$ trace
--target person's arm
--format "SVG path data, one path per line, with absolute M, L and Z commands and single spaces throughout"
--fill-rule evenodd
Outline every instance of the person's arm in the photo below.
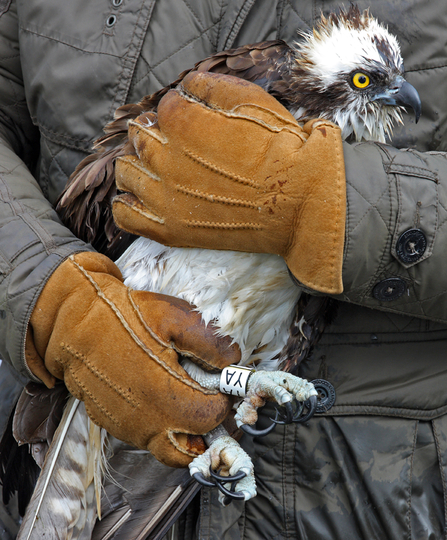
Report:
M 185 78 L 180 88 L 172 91 L 159 103 L 157 123 L 150 125 L 155 118 L 143 115 L 131 123 L 129 133 L 138 155 L 119 159 L 117 165 L 117 185 L 125 193 L 114 201 L 114 217 L 120 227 L 170 245 L 275 253 L 284 257 L 293 276 L 311 291 L 335 295 L 339 298 L 374 308 L 447 322 L 447 278 L 443 269 L 446 265 L 447 161 L 445 154 L 419 153 L 371 143 L 354 145 L 342 144 L 338 128 L 327 122 L 310 123 L 301 130 L 289 113 L 272 98 L 250 83 L 217 74 L 192 73 Z M 144 191 L 149 182 L 152 189 Z
M 130 290 L 123 284 L 120 272 L 114 263 L 74 236 L 60 221 L 54 209 L 46 199 L 30 171 L 38 149 L 39 138 L 28 112 L 20 65 L 16 15 L 13 2 L 10 9 L 0 17 L 0 175 L 0 358 L 10 363 L 26 378 L 43 382 L 50 388 L 58 378 L 63 380 L 72 394 L 85 402 L 87 412 L 93 420 L 118 438 L 143 449 L 149 449 L 157 459 L 173 466 L 185 466 L 206 448 L 199 436 L 214 428 L 225 418 L 232 404 L 230 397 L 202 387 L 189 377 L 178 362 L 181 355 L 214 369 L 239 362 L 240 350 L 227 339 L 216 337 L 214 328 L 206 326 L 190 305 L 174 298 Z
M 0 19 L 0 126 L 0 358 L 10 363 L 26 378 L 35 378 L 26 365 L 24 358 L 26 328 L 35 303 L 45 283 L 58 265 L 70 255 L 79 251 L 88 251 L 92 248 L 79 240 L 61 223 L 51 205 L 45 198 L 30 170 L 35 164 L 39 149 L 39 134 L 30 117 L 27 106 L 21 69 L 17 18 L 14 1 Z
M 447 322 L 447 274 L 444 270 L 447 264 L 447 229 L 446 225 L 447 209 L 447 153 L 423 153 L 412 150 L 399 150 L 388 145 L 366 143 L 355 145 L 344 144 L 347 191 L 347 213 L 343 271 L 344 292 L 341 299 L 377 309 Z

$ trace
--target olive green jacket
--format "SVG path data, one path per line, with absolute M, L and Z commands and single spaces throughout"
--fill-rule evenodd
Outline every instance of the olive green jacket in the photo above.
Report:
M 444 360 L 447 343 L 447 192 L 447 51 L 445 47 L 446 0 L 359 0 L 360 8 L 369 7 L 400 39 L 408 80 L 420 91 L 424 113 L 417 126 L 409 115 L 392 140 L 396 147 L 372 144 L 345 145 L 348 205 L 343 279 L 345 287 L 339 317 L 326 333 L 303 374 L 309 378 L 324 377 L 333 383 L 338 397 L 332 409 L 306 426 L 281 428 L 263 442 L 247 438 L 243 443 L 255 460 L 259 495 L 245 507 L 234 505 L 224 513 L 207 490 L 203 491 L 199 538 L 366 538 L 423 538 L 432 533 L 423 518 L 430 513 L 434 538 L 442 538 L 444 510 L 441 493 L 446 493 L 447 434 L 445 425 L 447 373 Z M 297 30 L 308 29 L 320 15 L 340 3 L 320 0 L 89 0 L 0 0 L 0 357 L 9 362 L 25 377 L 31 377 L 23 358 L 25 329 L 39 294 L 54 269 L 73 252 L 91 249 L 62 226 L 51 206 L 77 163 L 83 158 L 118 106 L 138 99 L 173 80 L 179 72 L 216 50 L 268 39 L 294 40 Z M 423 238 L 412 236 L 415 228 L 423 232 Z
M 59 0 L 1 0 L 0 5 L 0 194 L 0 356 L 29 377 L 23 358 L 25 329 L 38 295 L 53 270 L 72 252 L 90 249 L 61 225 L 51 206 L 76 164 L 87 152 L 118 106 L 133 101 L 171 81 L 181 70 L 214 51 L 260 40 L 278 38 L 293 41 L 297 30 L 307 29 L 330 3 L 321 1 L 223 0 L 200 1 L 155 0 L 77 0 L 60 4 Z M 447 95 L 446 56 L 442 26 L 436 31 L 436 9 L 414 0 L 412 8 L 383 0 L 375 2 L 374 15 L 387 22 L 401 40 L 409 81 L 419 90 L 423 104 L 423 116 L 417 127 L 409 116 L 396 136 L 397 145 L 413 147 L 419 151 L 397 151 L 391 147 L 369 144 L 345 147 L 348 194 L 343 300 L 398 314 L 406 314 L 441 322 L 447 322 L 447 273 L 441 271 L 445 263 L 447 187 L 446 132 Z M 417 227 L 425 233 L 426 251 L 421 259 L 407 263 L 401 261 L 395 247 L 402 233 Z M 390 288 L 386 283 L 381 296 L 374 287 L 387 278 L 397 278 Z

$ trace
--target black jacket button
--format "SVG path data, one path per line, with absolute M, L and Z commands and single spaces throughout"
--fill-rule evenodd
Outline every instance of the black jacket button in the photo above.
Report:
M 419 229 L 409 229 L 402 234 L 397 241 L 396 246 L 396 254 L 401 261 L 406 264 L 410 264 L 418 261 L 424 255 L 427 245 L 426 235 Z
M 390 301 L 395 300 L 401 297 L 405 292 L 407 288 L 405 281 L 399 278 L 388 278 L 376 284 L 373 290 L 373 295 L 377 300 L 384 301 Z
M 333 386 L 329 381 L 322 379 L 316 379 L 312 381 L 318 394 L 318 398 L 316 412 L 319 413 L 323 413 L 331 409 L 335 402 L 336 398 L 336 394 L 335 390 Z

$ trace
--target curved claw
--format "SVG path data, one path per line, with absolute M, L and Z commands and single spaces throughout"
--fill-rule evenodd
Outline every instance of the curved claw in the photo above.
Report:
M 239 492 L 235 492 L 233 489 L 233 483 L 232 485 L 232 489 L 228 490 L 223 484 L 217 483 L 217 487 L 226 497 L 224 500 L 225 505 L 227 505 L 233 501 L 231 500 L 245 500 L 245 497 L 243 493 Z
M 293 418 L 293 407 L 291 402 L 287 402 L 283 404 L 286 409 L 286 423 L 290 424 L 292 422 Z
M 214 481 L 208 481 L 200 471 L 192 475 L 197 482 L 206 487 L 216 487 L 225 495 L 224 504 L 226 507 L 234 500 L 244 500 L 245 498 L 244 494 L 236 492 L 235 489 L 238 481 L 246 477 L 246 472 L 241 471 L 232 476 L 223 476 L 218 473 L 215 473 L 210 466 L 210 474 Z M 224 483 L 231 483 L 231 490 L 227 489 L 224 485 Z
M 302 403 L 299 403 L 295 400 L 297 404 L 297 411 L 293 414 L 293 405 L 289 402 L 285 403 L 286 411 L 286 415 L 283 415 L 281 411 L 276 408 L 276 414 L 275 419 L 271 419 L 275 424 L 279 424 L 284 425 L 292 423 L 297 414 L 301 414 L 303 407 L 304 407 Z
M 261 437 L 266 435 L 272 431 L 274 428 L 275 430 L 276 425 L 275 421 L 272 419 L 273 423 L 269 426 L 266 428 L 262 430 L 258 430 L 251 426 L 247 424 L 241 424 L 240 429 L 249 435 L 255 437 L 253 436 Z
M 311 396 L 304 404 L 300 409 L 300 410 L 296 412 L 293 418 L 293 423 L 303 423 L 307 421 L 312 418 L 315 413 L 317 408 L 318 400 L 317 396 Z M 301 416 L 304 405 L 308 410 L 308 412 L 302 416 Z
M 272 418 L 271 417 L 272 422 L 276 425 L 276 424 L 285 425 L 287 422 L 280 419 L 284 417 L 276 407 L 276 414 L 274 419 Z
M 195 480 L 202 485 L 208 487 L 214 487 L 215 485 L 215 483 L 208 480 L 207 480 L 201 472 L 197 472 L 192 475 Z
M 210 465 L 210 473 L 211 477 L 216 481 L 212 486 L 216 486 L 225 496 L 223 503 L 224 503 L 224 506 L 228 506 L 233 500 L 245 500 L 245 494 L 236 492 L 235 489 L 237 482 L 247 476 L 245 472 L 241 471 L 236 474 L 232 476 L 223 476 L 219 474 L 219 470 L 216 474 L 212 469 Z M 231 483 L 231 490 L 228 489 L 223 485 L 227 483 Z
M 219 470 L 216 474 L 212 469 L 210 465 L 210 475 L 218 482 L 216 483 L 222 482 L 227 483 L 231 482 L 236 483 L 247 475 L 245 472 L 241 471 L 232 476 L 223 476 L 219 474 Z
M 296 409 L 292 416 L 290 414 L 290 410 L 293 410 L 291 403 L 287 403 L 286 406 L 287 415 L 285 417 L 277 408 L 276 413 L 276 418 L 271 420 L 276 424 L 288 424 L 292 422 L 295 423 L 304 423 L 313 417 L 317 409 L 318 400 L 317 396 L 312 396 L 303 403 L 295 401 L 296 405 Z M 303 416 L 303 411 L 305 408 L 308 410 Z

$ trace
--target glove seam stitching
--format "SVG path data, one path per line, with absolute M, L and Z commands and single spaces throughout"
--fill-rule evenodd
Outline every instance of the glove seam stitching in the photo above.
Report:
M 254 223 L 222 223 L 206 221 L 188 220 L 185 219 L 184 222 L 188 227 L 194 227 L 213 228 L 218 229 L 239 230 L 244 229 L 261 230 L 263 229 L 262 225 Z
M 103 405 L 101 405 L 94 395 L 86 387 L 75 374 L 72 365 L 67 365 L 68 369 L 73 379 L 82 390 L 84 394 L 88 396 L 90 399 L 102 413 L 118 427 L 121 427 L 121 423 L 115 418 L 113 414 L 106 409 Z M 70 390 L 69 387 L 70 392 L 77 397 L 75 393 Z M 62 361 L 58 360 L 61 365 L 64 365 Z M 66 379 L 64 383 L 68 386 Z M 89 414 L 92 418 L 94 416 Z M 99 424 L 102 422 L 96 422 Z
M 163 341 L 150 327 L 143 318 L 141 313 L 131 295 L 132 289 L 128 288 L 128 297 L 135 312 L 138 318 L 143 326 L 150 334 L 161 346 L 175 351 L 179 354 L 185 354 L 183 355 L 188 356 L 195 357 L 191 354 L 186 351 L 181 351 L 176 348 L 170 343 Z M 173 370 L 166 364 L 160 359 L 158 358 L 157 362 L 161 364 L 169 373 L 177 378 L 182 382 L 206 394 L 216 395 L 220 392 L 216 391 L 207 390 L 199 384 L 195 382 L 193 383 L 183 378 Z
M 109 299 L 105 295 L 98 284 L 81 265 L 74 260 L 74 258 L 70 257 L 73 263 L 78 269 L 90 282 L 93 286 L 97 292 L 97 294 L 110 308 L 114 313 L 121 323 L 123 327 L 128 333 L 135 343 L 149 356 L 158 363 L 160 361 L 157 355 L 148 347 L 141 341 L 135 333 L 130 327 L 123 315 L 116 305 Z
M 343 190 L 345 175 L 344 167 L 342 171 L 342 164 L 344 165 L 344 161 L 342 151 L 343 153 L 341 142 L 339 138 L 335 137 L 337 163 L 337 179 L 336 183 L 338 192 L 337 199 L 337 208 L 336 217 L 337 215 L 335 226 L 332 233 L 333 241 L 332 259 L 330 267 L 331 269 L 331 273 L 332 289 L 338 289 L 337 284 L 333 281 L 337 280 L 337 258 L 338 232 L 340 229 L 339 222 L 340 224 L 340 216 L 342 213 L 342 198 L 341 193 Z M 345 233 L 345 223 L 343 229 L 343 238 Z M 341 282 L 341 267 L 340 270 L 340 277 L 338 278 Z M 341 283 L 341 288 L 343 291 L 343 286 Z M 342 247 L 343 250 L 344 241 Z M 332 136 L 333 140 L 334 136 Z
M 252 102 L 236 104 L 232 109 L 225 109 L 201 99 L 197 96 L 189 92 L 182 84 L 180 88 L 176 90 L 180 97 L 194 104 L 201 106 L 209 111 L 217 113 L 231 119 L 239 119 L 254 123 L 269 131 L 276 133 L 280 133 L 286 131 L 298 137 L 303 143 L 308 138 L 300 131 L 300 127 L 297 121 L 289 111 L 284 108 L 284 113 L 291 116 L 286 118 L 268 106 L 263 106 Z M 281 125 L 274 125 L 257 116 L 253 116 L 246 113 L 236 112 L 245 107 L 249 107 L 265 113 L 284 123 Z M 208 75 L 217 75 L 208 73 Z
M 97 292 L 98 296 L 106 303 L 115 314 L 136 345 L 159 365 L 181 382 L 205 394 L 213 394 L 218 393 L 208 391 L 196 383 L 188 380 L 180 376 L 177 372 L 173 370 L 154 353 L 150 348 L 145 345 L 132 329 L 120 311 L 114 303 L 106 297 L 97 283 L 88 273 L 84 268 L 71 257 L 71 261 L 93 286 Z
M 72 356 L 83 363 L 92 374 L 100 380 L 104 382 L 128 403 L 138 409 L 141 404 L 129 396 L 128 392 L 121 388 L 120 386 L 113 384 L 111 380 L 103 373 L 90 363 L 86 356 L 71 347 L 63 342 L 60 347 L 67 352 Z
M 197 163 L 203 167 L 207 169 L 217 173 L 233 181 L 256 189 L 260 188 L 259 184 L 253 180 L 230 172 L 224 169 L 217 166 L 205 159 L 199 156 L 193 152 L 185 148 L 184 153 L 188 158 Z
M 140 214 L 145 218 L 160 224 L 163 225 L 165 223 L 164 219 L 159 217 L 152 213 L 148 210 L 147 212 L 126 201 L 122 199 L 116 199 L 113 204 L 116 205 L 120 203 L 130 209 L 130 210 Z M 140 203 L 144 205 L 140 199 L 138 199 Z
M 157 140 L 164 145 L 168 143 L 168 139 L 162 134 L 160 130 L 154 131 L 154 129 L 146 127 L 144 124 L 135 120 L 129 120 L 128 124 L 129 130 L 133 126 L 135 129 L 143 131 L 147 135 Z
M 332 251 L 328 256 L 328 269 L 330 285 L 325 288 L 324 292 L 330 294 L 343 292 L 343 285 L 341 282 L 341 292 L 340 287 L 336 281 L 341 280 L 341 269 L 337 273 L 337 252 L 339 224 L 339 219 L 337 216 L 337 221 L 329 234 L 332 236 L 332 241 L 333 247 Z M 337 212 L 338 217 L 340 214 L 342 198 L 341 193 L 345 176 L 344 170 L 341 169 L 344 163 L 341 144 L 337 137 L 333 142 L 336 147 L 335 153 L 337 158 L 336 185 L 338 194 L 336 198 Z M 302 282 L 307 286 L 321 291 L 322 286 L 322 282 L 308 279 Z M 292 242 L 295 240 L 296 231 L 294 230 L 286 250 L 288 256 L 293 246 Z M 345 226 L 343 229 L 343 236 L 345 233 Z M 343 262 L 342 256 L 340 266 L 340 268 Z
M 218 203 L 230 205 L 235 206 L 247 207 L 257 209 L 258 205 L 254 202 L 242 199 L 233 199 L 217 195 L 213 195 L 209 193 L 191 189 L 184 185 L 176 184 L 177 191 L 197 198 L 206 200 L 212 203 L 216 202 Z
M 123 163 L 127 164 L 130 166 L 134 168 L 138 171 L 141 172 L 150 178 L 156 181 L 161 182 L 161 178 L 154 173 L 138 163 L 135 162 L 133 156 L 130 158 L 126 156 L 123 156 L 118 159 Z

